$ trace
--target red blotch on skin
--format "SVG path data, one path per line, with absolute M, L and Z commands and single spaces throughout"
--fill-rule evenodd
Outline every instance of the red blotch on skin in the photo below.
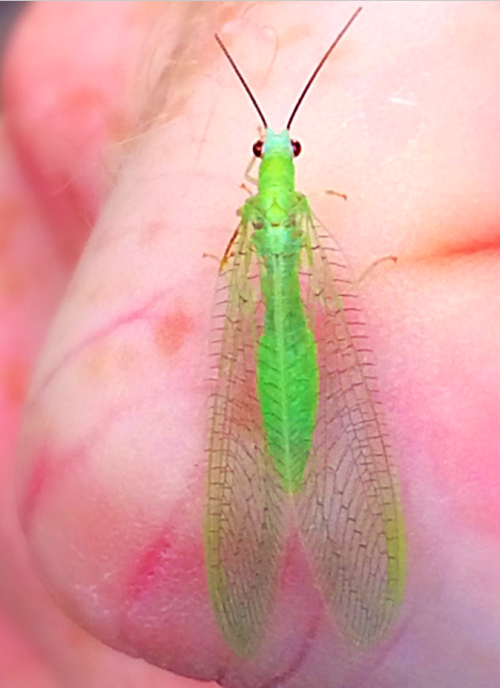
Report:
M 25 489 L 24 496 L 20 505 L 20 519 L 25 531 L 29 528 L 35 507 L 38 502 L 41 495 L 44 492 L 53 472 L 52 468 L 54 463 L 46 446 L 43 446 L 33 464 L 30 476 Z
M 2 371 L 1 380 L 2 387 L 8 402 L 16 407 L 20 405 L 24 399 L 28 382 L 29 374 L 26 364 L 22 361 L 11 360 L 7 364 L 6 368 Z
M 496 391 L 482 388 L 482 406 L 476 411 L 466 406 L 456 420 L 460 441 L 444 451 L 439 461 L 435 462 L 434 469 L 440 480 L 443 491 L 452 496 L 456 511 L 456 516 L 474 530 L 491 536 L 498 539 L 500 519 L 500 463 L 494 447 L 498 445 L 498 395 Z M 440 436 L 437 440 L 444 444 L 453 433 L 449 431 L 446 437 Z M 471 410 L 469 416 L 464 412 Z
M 26 221 L 26 209 L 19 203 L 11 199 L 0 200 L 0 256 L 4 262 L 0 274 L 0 296 L 12 300 L 25 292 L 31 274 L 27 267 L 25 254 L 26 250 L 23 244 L 25 240 L 24 228 L 22 223 Z
M 143 592 L 154 586 L 158 573 L 163 570 L 167 553 L 172 547 L 171 537 L 161 532 L 160 536 L 149 545 L 142 554 L 129 586 L 129 596 L 132 600 L 137 598 Z
M 24 208 L 18 203 L 12 200 L 7 200 L 7 199 L 0 202 L 0 254 L 4 253 L 9 246 L 11 241 L 16 237 L 16 230 L 21 221 L 24 219 L 26 214 Z
M 177 513 L 175 522 L 169 522 L 156 537 L 151 540 L 139 553 L 126 589 L 126 601 L 129 606 L 134 603 L 147 604 L 146 600 L 152 596 L 170 596 L 174 599 L 180 600 L 194 594 L 199 594 L 201 586 L 206 587 L 203 548 L 198 539 L 188 539 L 176 537 L 180 527 L 177 521 L 182 514 Z M 184 511 L 180 505 L 180 512 Z
M 50 442 L 46 441 L 34 456 L 31 470 L 19 508 L 21 522 L 25 530 L 29 529 L 34 512 L 42 497 L 46 493 L 49 486 L 53 488 L 63 478 L 67 476 L 69 471 L 76 469 L 86 459 L 90 446 L 95 444 L 98 432 L 87 437 L 85 441 L 77 444 L 63 454 L 52 451 L 49 447 Z M 107 427 L 104 422 L 102 427 Z
M 28 277 L 15 267 L 6 265 L 0 275 L 0 294 L 11 301 L 20 297 L 26 290 Z
M 90 84 L 84 84 L 77 88 L 69 89 L 62 96 L 59 104 L 59 116 L 63 121 L 72 122 L 74 127 L 73 136 L 75 147 L 85 151 L 91 151 L 96 145 L 96 134 L 100 135 L 99 143 L 103 142 L 124 140 L 129 134 L 132 125 L 125 113 L 111 107 L 109 101 L 108 95 Z
M 92 202 L 90 196 L 74 176 L 63 170 L 47 171 L 48 164 L 44 166 L 33 158 L 33 149 L 28 141 L 26 144 L 21 134 L 17 139 L 14 131 L 11 138 L 15 141 L 19 160 L 32 189 L 36 191 L 41 205 L 47 217 L 52 218 L 49 227 L 56 241 L 56 245 L 65 266 L 74 266 L 85 244 L 97 215 L 98 207 L 96 202 Z
M 184 344 L 186 336 L 193 331 L 193 321 L 181 308 L 173 312 L 166 313 L 157 324 L 155 330 L 155 341 L 158 348 L 164 356 L 171 356 L 178 352 Z

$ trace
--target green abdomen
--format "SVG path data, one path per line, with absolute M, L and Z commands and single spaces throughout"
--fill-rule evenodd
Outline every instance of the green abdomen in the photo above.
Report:
M 318 390 L 318 373 L 316 347 L 313 335 L 308 327 L 301 299 L 297 264 L 298 256 L 283 256 L 276 255 L 266 258 L 265 272 L 260 278 L 266 306 L 264 333 L 260 340 L 258 353 L 257 378 L 258 389 L 269 452 L 282 482 L 285 491 L 291 493 L 300 489 L 316 423 Z

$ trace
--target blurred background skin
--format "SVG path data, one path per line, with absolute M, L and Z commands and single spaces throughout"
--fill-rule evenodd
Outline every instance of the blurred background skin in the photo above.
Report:
M 221 31 L 273 123 L 282 121 L 318 57 L 355 7 L 345 3 L 37 3 L 30 6 L 18 25 L 4 60 L 0 173 L 0 603 L 0 686 L 48 688 L 177 687 L 199 684 L 153 665 L 207 680 L 223 676 L 229 685 L 268 685 L 326 687 L 366 685 L 372 688 L 497 686 L 500 669 L 500 479 L 498 410 L 500 406 L 498 229 L 499 225 L 500 17 L 497 3 L 369 3 L 332 62 L 328 78 L 317 84 L 293 131 L 305 144 L 298 187 L 308 192 L 332 187 L 350 197 L 346 205 L 319 198 L 315 204 L 337 234 L 358 275 L 374 259 L 395 253 L 400 259 L 396 268 L 382 268 L 362 288 L 373 326 L 380 381 L 400 471 L 410 543 L 409 587 L 398 632 L 371 662 L 342 667 L 313 593 L 304 592 L 293 561 L 288 566 L 280 598 L 286 643 L 266 639 L 266 664 L 242 669 L 221 644 L 206 600 L 200 539 L 204 430 L 203 352 L 208 336 L 217 263 L 202 254 L 222 255 L 245 195 L 239 188 L 259 122 L 211 37 Z M 38 364 L 20 435 L 21 409 L 47 332 L 64 297 L 64 303 Z M 307 637 L 310 609 L 315 619 L 314 637 Z M 295 648 L 307 646 L 309 664 Z M 78 447 L 70 441 L 83 435 L 87 442 Z
M 102 150 L 126 137 L 129 125 L 127 107 L 119 94 L 128 75 L 138 69 L 136 61 L 154 16 L 167 8 L 143 10 L 140 3 L 41 3 L 24 7 L 9 37 L 10 25 L 19 8 L 3 7 L 25 3 L 2 3 L 1 8 L 8 16 L 2 26 L 2 38 L 6 39 L 3 69 L 1 157 L 0 244 L 0 368 L 1 372 L 0 419 L 0 686 L 12 688 L 105 688 L 109 686 L 188 687 L 198 682 L 175 676 L 139 660 L 132 659 L 101 644 L 67 618 L 45 592 L 29 560 L 16 513 L 14 483 L 14 458 L 21 408 L 37 353 L 103 200 L 113 182 L 111 172 L 101 160 Z M 122 69 L 123 54 L 130 56 L 130 70 Z
M 9 0 L 0 4 L 0 56 L 3 56 L 9 37 L 13 30 L 20 16 L 24 11 L 28 3 L 24 2 L 12 2 Z

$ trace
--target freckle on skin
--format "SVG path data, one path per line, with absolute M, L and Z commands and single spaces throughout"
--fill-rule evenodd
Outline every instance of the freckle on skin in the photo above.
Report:
M 83 374 L 89 383 L 106 384 L 106 381 L 117 375 L 124 375 L 136 365 L 141 356 L 141 352 L 131 344 L 124 342 L 109 341 L 106 337 L 102 341 L 97 340 L 89 349 L 83 357 Z
M 295 26 L 288 27 L 287 30 L 282 32 L 279 39 L 279 44 L 282 48 L 295 45 L 301 43 L 299 42 L 307 38 L 308 38 L 311 33 L 309 29 L 303 24 L 299 24 Z
M 165 222 L 152 221 L 147 223 L 144 228 L 140 233 L 138 237 L 138 242 L 141 246 L 144 245 L 148 246 L 155 243 L 164 236 L 165 228 Z
M 183 346 L 186 336 L 190 334 L 193 330 L 193 321 L 181 308 L 173 312 L 165 313 L 155 328 L 155 341 L 160 353 L 166 356 L 171 356 L 178 352 Z

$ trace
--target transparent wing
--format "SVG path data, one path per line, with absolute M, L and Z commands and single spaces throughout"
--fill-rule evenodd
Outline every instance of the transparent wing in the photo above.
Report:
M 377 396 L 375 370 L 358 301 L 352 290 L 342 254 L 326 230 L 316 223 L 309 211 L 303 215 L 304 228 L 311 244 L 302 279 L 304 299 L 317 344 L 320 384 L 317 422 L 303 487 L 296 499 L 303 540 L 311 556 L 311 563 L 327 606 L 343 633 L 358 645 L 367 646 L 377 641 L 387 629 L 402 599 L 405 580 L 405 535 L 397 481 Z
M 251 654 L 271 607 L 283 543 L 283 493 L 265 448 L 261 415 L 256 386 L 256 346 L 262 330 L 263 307 L 261 302 L 257 263 L 247 226 L 241 225 L 234 246 L 234 252 L 219 279 L 212 334 L 211 362 L 213 385 L 209 423 L 207 491 L 204 531 L 207 573 L 211 602 L 220 627 L 227 641 L 239 655 Z

